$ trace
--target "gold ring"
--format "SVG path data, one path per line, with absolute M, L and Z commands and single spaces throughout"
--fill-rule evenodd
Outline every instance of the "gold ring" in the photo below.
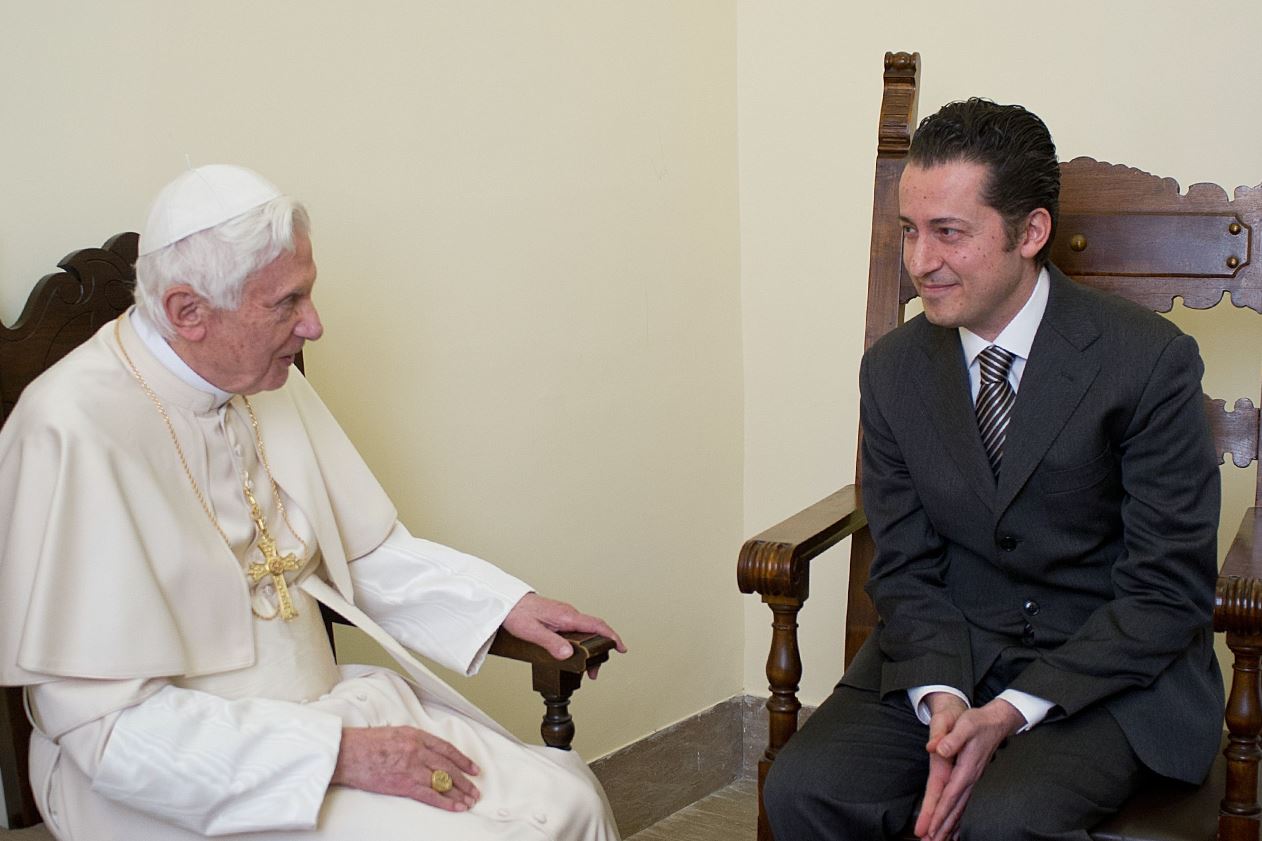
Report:
M 451 777 L 445 770 L 435 769 L 431 775 L 430 784 L 432 789 L 441 794 L 448 792 L 453 788 L 453 782 Z

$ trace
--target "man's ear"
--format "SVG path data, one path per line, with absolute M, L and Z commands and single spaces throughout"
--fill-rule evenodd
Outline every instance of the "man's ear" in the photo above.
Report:
M 1034 259 L 1050 238 L 1052 225 L 1050 214 L 1045 208 L 1037 208 L 1028 215 L 1025 221 L 1025 228 L 1019 240 L 1019 245 L 1021 256 L 1027 259 Z
M 163 310 L 179 338 L 189 342 L 199 342 L 205 338 L 210 308 L 205 300 L 190 287 L 182 283 L 166 289 L 162 297 Z

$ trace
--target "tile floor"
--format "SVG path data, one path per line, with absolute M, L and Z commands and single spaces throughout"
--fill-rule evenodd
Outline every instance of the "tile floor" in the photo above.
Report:
M 757 785 L 754 779 L 741 779 L 727 786 L 626 839 L 624 841 L 742 841 L 755 838 L 757 810 L 756 799 Z
M 0 837 L 7 841 L 52 841 L 52 835 L 40 825 L 38 827 L 20 830 L 14 830 L 0 829 Z
M 756 836 L 756 781 L 744 778 L 731 784 L 624 840 L 627 841 L 742 841 Z M 50 837 L 41 829 L 14 831 L 0 830 L 0 837 L 7 841 L 36 841 Z

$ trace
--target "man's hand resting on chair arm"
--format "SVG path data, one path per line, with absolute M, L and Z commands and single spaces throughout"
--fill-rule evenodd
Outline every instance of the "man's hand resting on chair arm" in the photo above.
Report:
M 503 628 L 520 639 L 540 645 L 552 653 L 557 659 L 564 660 L 573 654 L 573 646 L 559 634 L 574 631 L 599 634 L 613 640 L 617 651 L 624 654 L 627 650 L 620 637 L 609 625 L 599 618 L 581 613 L 569 604 L 544 597 L 532 592 L 522 597 L 510 611 L 502 624 Z M 595 680 L 599 665 L 589 669 L 588 676 Z

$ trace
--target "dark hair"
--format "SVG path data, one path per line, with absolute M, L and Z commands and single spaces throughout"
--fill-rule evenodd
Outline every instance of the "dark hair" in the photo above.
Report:
M 1001 105 L 985 99 L 974 98 L 947 104 L 936 113 L 922 120 L 912 139 L 908 161 L 923 169 L 960 160 L 988 167 L 989 177 L 981 198 L 1005 219 L 1010 249 L 1015 246 L 1028 213 L 1044 207 L 1051 216 L 1051 235 L 1034 259 L 1041 268 L 1046 262 L 1055 233 L 1059 207 L 1060 173 L 1055 147 L 1047 127 L 1039 117 L 1019 105 Z

